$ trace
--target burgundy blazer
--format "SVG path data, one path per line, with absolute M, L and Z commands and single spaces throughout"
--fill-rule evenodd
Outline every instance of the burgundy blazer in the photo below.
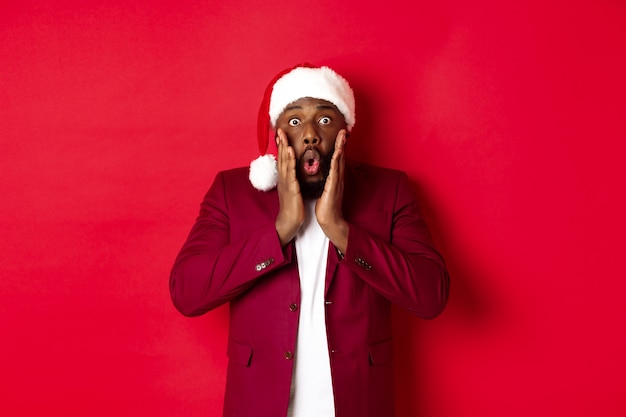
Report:
M 261 193 L 249 184 L 247 167 L 219 173 L 201 205 L 200 213 L 174 264 L 170 279 L 171 297 L 176 308 L 186 316 L 200 315 L 230 301 L 230 322 L 227 354 L 229 358 L 223 416 L 252 417 L 285 417 L 287 412 L 298 326 L 300 291 L 296 256 L 293 241 L 282 249 L 274 225 L 279 206 L 276 190 Z M 430 236 L 410 189 L 406 175 L 398 171 L 363 165 L 346 164 L 343 211 L 350 226 L 347 249 L 343 257 L 330 243 L 326 277 L 326 324 L 336 413 L 338 417 L 390 417 L 394 415 L 392 356 L 391 302 L 396 304 L 423 318 L 433 318 L 441 312 L 448 298 L 449 279 L 443 260 L 433 247 Z

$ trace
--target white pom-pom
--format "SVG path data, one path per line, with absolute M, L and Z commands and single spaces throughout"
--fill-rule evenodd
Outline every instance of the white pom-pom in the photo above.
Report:
M 277 164 L 275 156 L 270 154 L 266 154 L 257 158 L 250 163 L 250 170 L 249 177 L 250 181 L 255 188 L 261 191 L 268 191 L 276 187 L 278 174 L 277 171 Z

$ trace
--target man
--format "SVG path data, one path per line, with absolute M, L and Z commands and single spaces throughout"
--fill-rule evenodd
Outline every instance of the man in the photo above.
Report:
M 346 80 L 327 67 L 316 68 L 305 65 L 283 73 L 268 86 L 259 117 L 259 147 L 262 154 L 267 151 L 269 122 L 276 131 L 277 158 L 267 154 L 252 162 L 250 169 L 240 168 L 219 173 L 201 205 L 200 214 L 176 260 L 169 280 L 173 303 L 186 316 L 197 316 L 230 301 L 230 326 L 224 416 L 293 417 L 386 417 L 394 415 L 393 400 L 391 302 L 423 318 L 433 318 L 443 310 L 448 296 L 449 279 L 441 256 L 435 250 L 404 173 L 346 161 L 345 146 L 355 121 L 354 95 Z

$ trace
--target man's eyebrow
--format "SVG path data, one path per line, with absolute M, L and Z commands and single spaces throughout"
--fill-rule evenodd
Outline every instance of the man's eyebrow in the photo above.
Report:
M 321 104 L 316 106 L 316 109 L 321 110 L 335 110 L 336 108 L 335 106 L 328 104 Z M 299 109 L 303 109 L 303 107 L 299 105 L 291 105 L 287 107 L 286 107 L 284 111 L 287 111 Z

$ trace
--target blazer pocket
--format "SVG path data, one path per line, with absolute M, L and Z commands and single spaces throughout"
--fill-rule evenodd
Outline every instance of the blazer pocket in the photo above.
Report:
M 236 342 L 230 339 L 228 344 L 227 353 L 229 360 L 233 362 L 246 367 L 250 365 L 253 349 L 252 347 L 247 345 Z
M 374 366 L 378 366 L 386 364 L 391 362 L 393 357 L 393 349 L 392 338 L 370 345 L 369 350 L 369 354 L 370 364 Z

